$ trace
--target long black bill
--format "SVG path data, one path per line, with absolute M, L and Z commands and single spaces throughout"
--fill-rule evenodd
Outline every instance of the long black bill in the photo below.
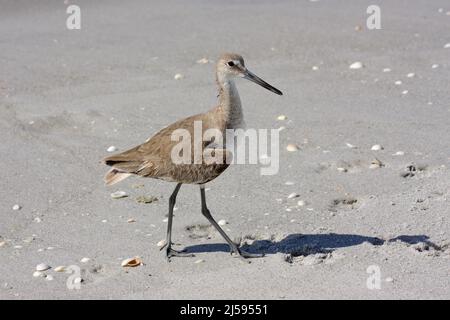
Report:
M 279 90 L 269 84 L 263 80 L 252 73 L 250 71 L 246 70 L 244 73 L 244 78 L 249 80 L 279 95 L 280 95 L 284 94 Z

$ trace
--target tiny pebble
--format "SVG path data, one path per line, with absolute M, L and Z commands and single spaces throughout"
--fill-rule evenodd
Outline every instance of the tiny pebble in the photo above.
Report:
M 183 78 L 183 75 L 178 73 L 179 74 L 175 74 L 174 78 L 175 80 L 179 80 Z
M 292 152 L 298 151 L 300 149 L 297 145 L 293 144 L 288 144 L 286 148 L 287 151 Z
M 351 69 L 359 69 L 363 67 L 363 64 L 360 62 L 358 61 L 353 63 L 348 67 Z
M 85 263 L 89 262 L 91 259 L 86 257 L 83 257 L 80 261 L 80 262 Z
M 124 191 L 117 191 L 111 194 L 111 198 L 116 199 L 125 198 L 123 197 L 128 197 L 128 194 Z
M 107 152 L 114 152 L 118 150 L 115 146 L 111 146 L 107 148 Z
M 381 145 L 377 144 L 375 146 L 374 144 L 371 148 L 372 151 L 379 151 L 384 149 Z
M 36 266 L 36 271 L 45 271 L 51 268 L 50 266 L 44 263 L 41 263 Z
M 287 119 L 287 116 L 285 115 L 280 115 L 277 117 L 277 121 L 278 120 L 282 121 Z
M 289 199 L 293 199 L 294 198 L 299 197 L 299 194 L 295 193 L 290 193 L 292 194 L 289 194 L 287 198 Z
M 17 204 L 15 204 L 12 208 L 12 210 L 16 211 L 21 209 L 21 206 Z

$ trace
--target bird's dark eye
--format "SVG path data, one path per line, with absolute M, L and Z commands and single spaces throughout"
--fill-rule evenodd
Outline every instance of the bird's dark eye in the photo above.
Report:
M 226 64 L 229 64 L 227 65 L 231 67 L 235 65 L 233 61 L 230 61 Z

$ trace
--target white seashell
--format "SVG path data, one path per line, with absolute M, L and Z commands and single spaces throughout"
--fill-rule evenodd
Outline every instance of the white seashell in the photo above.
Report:
M 46 275 L 45 279 L 48 281 L 50 281 L 54 280 L 53 276 L 51 275 Z
M 444 45 L 445 50 L 446 49 L 450 48 L 450 43 L 448 43 Z
M 162 220 L 163 222 L 167 223 L 168 222 L 168 218 L 166 218 Z
M 118 150 L 117 147 L 113 146 L 111 146 L 107 148 L 107 152 L 114 152 Z
M 55 270 L 53 271 L 58 272 L 65 272 L 66 268 L 65 270 L 65 266 L 59 266 L 53 269 Z
M 286 129 L 286 127 L 284 126 L 280 126 L 278 129 L 279 133 L 280 132 Z
M 82 282 L 84 280 L 80 277 L 76 277 L 73 281 L 74 284 L 78 284 Z
M 298 151 L 300 148 L 295 144 L 288 144 L 286 148 L 287 151 L 292 152 Z
M 42 264 L 38 264 L 36 267 L 36 271 L 45 271 L 51 268 L 50 266 L 44 263 L 40 263 Z
M 292 199 L 300 196 L 300 195 L 296 193 L 293 193 L 289 194 L 287 198 L 290 199 Z
M 223 226 L 229 223 L 225 220 L 223 219 L 222 219 L 218 221 L 218 224 L 221 226 Z
M 363 67 L 363 64 L 360 62 L 358 61 L 353 63 L 348 67 L 351 69 L 359 69 Z
M 385 68 L 384 67 L 383 72 L 388 73 L 386 72 L 391 72 L 391 69 L 389 68 Z
M 312 70 L 315 71 L 319 70 L 319 67 L 318 66 L 314 66 L 313 65 Z
M 44 277 L 44 273 L 43 273 L 40 271 L 36 271 L 33 273 L 33 277 Z
M 395 85 L 401 85 L 402 83 L 402 81 L 398 80 L 396 82 L 395 80 Z
M 165 239 L 160 241 L 157 243 L 158 248 L 159 247 L 164 247 L 166 244 L 167 243 Z
M 402 151 L 398 151 L 393 155 L 398 156 L 403 156 L 404 154 L 404 152 Z
M 393 278 L 389 277 L 388 277 L 384 280 L 387 282 L 393 282 L 394 281 Z
M 439 67 L 439 65 L 438 64 L 434 64 L 431 66 L 433 70 L 434 69 L 435 69 Z
M 405 91 L 402 91 L 403 96 L 404 95 L 408 94 L 409 91 L 407 90 L 403 90 Z
M 134 258 L 129 258 L 122 261 L 121 266 L 124 267 L 136 267 L 142 265 L 143 263 L 140 257 L 132 257 Z
M 202 263 L 206 260 L 200 259 L 198 260 L 197 260 L 193 263 L 197 264 Z
M 349 143 L 346 143 L 347 147 L 354 149 L 357 148 L 357 147 Z
M 125 198 L 123 197 L 128 197 L 128 194 L 124 191 L 117 191 L 113 193 L 111 193 L 111 198 L 116 199 Z
M 287 119 L 287 116 L 285 115 L 280 115 L 277 117 L 277 121 L 278 120 L 282 121 Z
M 307 203 L 303 200 L 299 200 L 297 203 L 298 206 L 305 206 L 306 204 Z
M 87 257 L 83 257 L 80 261 L 80 262 L 85 263 L 89 262 L 91 259 Z
M 2 247 L 6 245 L 6 242 L 5 241 L 1 241 L 0 243 L 0 247 Z
M 371 148 L 372 151 L 379 151 L 384 149 L 381 145 L 377 144 L 375 146 L 374 144 Z
M 178 73 L 179 74 L 175 74 L 174 78 L 175 80 L 179 80 L 183 78 L 183 75 Z
M 16 249 L 20 249 L 24 247 L 21 245 L 16 245 L 12 248 Z
M 292 181 L 287 181 L 286 180 L 285 185 L 293 185 L 296 183 Z
M 21 206 L 17 204 L 15 204 L 12 208 L 12 210 L 16 211 L 21 209 Z
M 342 167 L 338 167 L 337 170 L 337 171 L 342 172 L 347 172 L 347 169 Z
M 126 221 L 129 223 L 133 223 L 137 221 L 133 218 L 131 218 Z
M 39 217 L 35 217 L 37 218 L 34 218 L 34 220 L 37 224 L 38 223 L 42 222 L 42 219 Z
M 408 78 L 412 78 L 415 77 L 415 73 L 408 73 L 407 76 Z

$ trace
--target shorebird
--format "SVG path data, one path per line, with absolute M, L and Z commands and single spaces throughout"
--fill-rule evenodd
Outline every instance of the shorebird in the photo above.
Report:
M 250 258 L 263 256 L 259 254 L 249 253 L 242 250 L 237 244 L 232 241 L 213 218 L 206 204 L 204 184 L 218 177 L 229 165 L 228 161 L 218 162 L 209 162 L 204 158 L 200 163 L 184 164 L 177 164 L 172 161 L 171 152 L 177 142 L 172 140 L 171 135 L 177 129 L 186 129 L 192 134 L 194 130 L 194 123 L 199 120 L 202 124 L 202 130 L 216 129 L 223 133 L 228 129 L 234 129 L 241 128 L 244 124 L 241 102 L 235 83 L 235 79 L 241 77 L 249 80 L 281 96 L 281 91 L 270 85 L 249 71 L 246 67 L 241 55 L 230 53 L 224 53 L 219 59 L 216 66 L 216 80 L 218 88 L 218 105 L 209 111 L 180 120 L 164 128 L 144 143 L 124 152 L 107 157 L 102 161 L 107 165 L 112 167 L 105 177 L 106 185 L 112 185 L 132 175 L 154 178 L 177 183 L 175 188 L 169 199 L 168 225 L 165 245 L 161 249 L 166 249 L 166 256 L 169 261 L 172 256 L 194 256 L 184 250 L 178 252 L 172 248 L 172 230 L 173 210 L 176 202 L 176 198 L 182 184 L 195 184 L 200 186 L 201 204 L 201 212 L 229 244 L 231 253 L 243 258 Z M 227 157 L 231 151 L 226 149 L 225 145 L 219 146 L 215 145 L 213 153 Z M 202 143 L 203 149 L 212 148 L 214 141 L 207 141 Z

